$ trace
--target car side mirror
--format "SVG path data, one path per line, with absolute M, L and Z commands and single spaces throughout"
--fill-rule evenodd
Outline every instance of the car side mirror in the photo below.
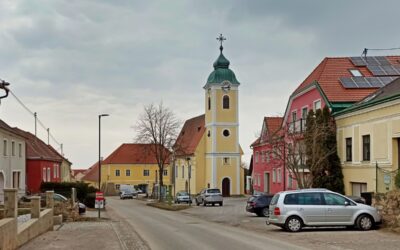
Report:
M 347 201 L 345 201 L 344 204 L 344 206 L 349 206 L 351 204 Z

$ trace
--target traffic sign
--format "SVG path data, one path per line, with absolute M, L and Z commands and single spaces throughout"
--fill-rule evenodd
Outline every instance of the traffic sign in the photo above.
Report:
M 96 192 L 96 198 L 94 199 L 99 200 L 104 200 L 104 196 L 103 192 Z

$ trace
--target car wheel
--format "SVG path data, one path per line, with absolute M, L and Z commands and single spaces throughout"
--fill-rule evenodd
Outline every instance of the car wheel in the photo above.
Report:
M 223 202 L 220 202 L 219 205 L 222 206 L 223 206 Z
M 196 198 L 196 205 L 199 206 L 200 204 L 197 200 Z
M 266 207 L 262 210 L 262 214 L 264 217 L 268 217 L 269 215 L 269 209 L 270 208 Z
M 207 206 L 207 204 L 205 200 L 203 200 L 203 205 L 206 206 Z
M 215 206 L 215 203 L 212 203 L 212 206 Z
M 301 230 L 302 226 L 302 221 L 299 217 L 295 216 L 291 216 L 286 220 L 285 225 L 286 230 L 290 231 L 291 232 L 299 232 Z
M 374 223 L 371 217 L 367 215 L 362 215 L 357 218 L 356 223 L 357 228 L 364 231 L 370 230 L 373 226 Z

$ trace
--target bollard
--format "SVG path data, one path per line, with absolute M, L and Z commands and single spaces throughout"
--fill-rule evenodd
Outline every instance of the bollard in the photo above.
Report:
M 4 193 L 4 211 L 5 209 L 4 217 L 6 218 L 17 218 L 18 214 L 18 207 L 17 194 L 18 190 L 17 189 L 13 189 L 9 188 L 11 189 L 3 189 Z
M 40 216 L 40 198 L 41 200 L 40 196 L 32 196 L 31 199 L 31 218 L 39 218 Z
M 49 208 L 54 209 L 54 200 L 53 195 L 54 197 L 54 191 L 46 191 L 46 208 Z
M 72 188 L 71 201 L 72 199 L 72 207 L 75 207 L 76 201 L 76 196 L 77 196 L 76 192 L 76 188 Z

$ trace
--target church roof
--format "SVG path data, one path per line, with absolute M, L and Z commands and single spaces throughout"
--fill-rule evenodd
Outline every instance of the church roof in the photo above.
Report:
M 193 155 L 205 131 L 205 114 L 198 116 L 187 120 L 184 125 L 177 139 L 175 146 L 176 151 L 178 156 L 189 155 Z
M 216 61 L 213 63 L 214 70 L 209 76 L 207 80 L 206 86 L 209 85 L 220 84 L 225 81 L 229 81 L 230 83 L 234 85 L 238 85 L 240 84 L 236 77 L 234 73 L 230 68 L 229 70 L 230 61 L 222 54 L 223 48 L 221 44 L 220 50 L 220 54 Z

